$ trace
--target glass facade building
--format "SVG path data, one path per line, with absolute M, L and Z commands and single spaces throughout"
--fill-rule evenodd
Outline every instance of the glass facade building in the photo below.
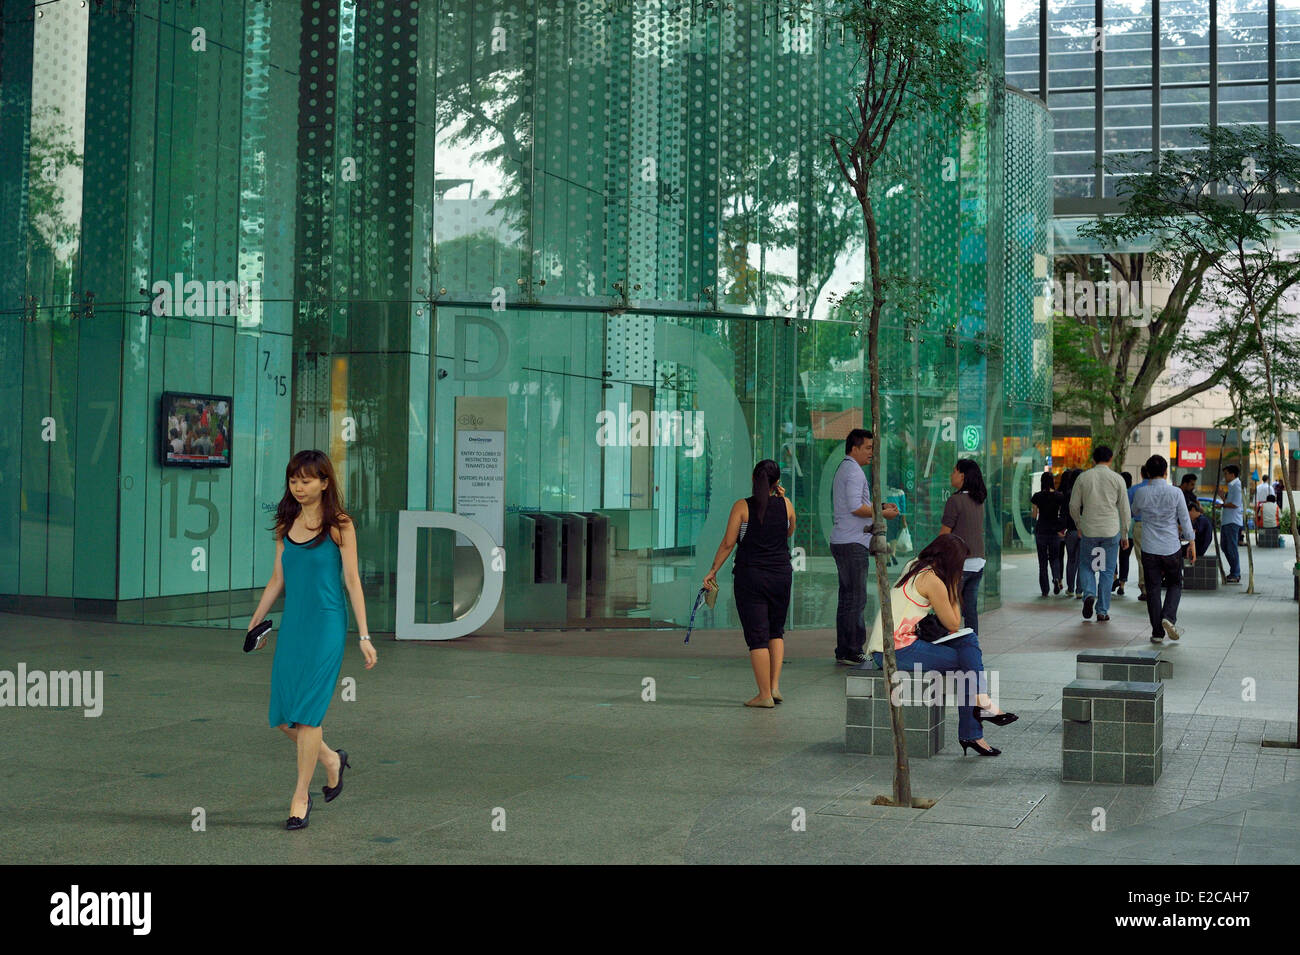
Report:
M 1056 122 L 1055 208 L 1064 215 L 1116 210 L 1115 178 L 1100 171 L 1104 160 L 1117 154 L 1193 147 L 1192 130 L 1200 126 L 1251 124 L 1273 130 L 1291 142 L 1300 142 L 1300 0 L 1011 0 L 1006 15 L 1006 73 L 1008 82 L 1046 100 Z
M 659 627 L 684 624 L 736 497 L 746 496 L 754 461 L 774 457 L 798 512 L 791 625 L 833 627 L 837 576 L 829 551 L 830 481 L 849 429 L 865 421 L 864 339 L 855 294 L 864 276 L 862 216 L 826 145 L 843 120 L 855 55 L 831 3 L 529 0 L 304 0 L 60 0 L 36 5 L 4 0 L 0 51 L 0 606 L 138 621 L 243 627 L 274 565 L 270 526 L 292 452 L 317 447 L 330 453 L 355 519 L 372 630 L 393 630 L 399 586 L 413 588 L 417 622 L 451 621 L 476 604 L 486 570 L 451 530 L 421 533 L 412 569 L 398 564 L 402 512 L 468 512 L 458 437 L 487 418 L 500 418 L 504 516 L 488 528 L 503 557 L 506 628 Z M 934 290 L 924 303 L 891 305 L 882 323 L 884 481 L 920 547 L 936 533 L 954 460 L 976 458 L 991 486 L 985 600 L 998 602 L 1001 548 L 1023 541 L 1031 478 L 1050 450 L 1050 324 L 1042 288 L 1050 255 L 1051 120 L 1041 102 L 1003 88 L 1001 4 L 979 2 L 963 28 L 991 68 L 985 123 L 963 130 L 918 125 L 897 129 L 877 201 L 888 268 Z M 198 422 L 230 467 L 162 467 L 176 422 L 161 410 L 165 392 L 225 399 L 229 428 Z M 697 625 L 737 626 L 726 598 Z

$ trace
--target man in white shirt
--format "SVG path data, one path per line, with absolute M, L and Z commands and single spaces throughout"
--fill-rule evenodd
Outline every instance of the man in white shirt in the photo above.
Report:
M 1229 573 L 1226 579 L 1226 583 L 1240 583 L 1239 537 L 1244 525 L 1244 498 L 1242 486 L 1239 478 L 1240 470 L 1237 465 L 1227 465 L 1223 470 L 1229 479 L 1222 512 L 1220 532 L 1220 547 L 1229 564 Z
M 852 429 L 846 439 L 846 454 L 835 474 L 833 482 L 833 505 L 834 525 L 831 537 L 831 550 L 838 570 L 839 588 L 836 622 L 837 644 L 835 653 L 836 661 L 842 665 L 853 666 L 865 662 L 864 648 L 867 636 L 864 618 L 867 593 L 866 578 L 869 561 L 869 547 L 874 525 L 869 485 L 863 468 L 871 459 L 873 448 L 873 434 L 866 429 Z M 895 505 L 886 502 L 882 507 L 883 516 L 888 520 L 897 517 L 899 512 Z
M 1261 478 L 1255 486 L 1254 503 L 1256 519 L 1256 527 L 1261 526 L 1262 514 L 1262 506 L 1268 502 L 1269 496 L 1275 494 L 1272 484 L 1265 479 Z M 1274 501 L 1276 502 L 1277 498 L 1274 495 Z
M 1080 575 L 1084 596 L 1082 615 L 1086 620 L 1092 617 L 1094 603 L 1097 607 L 1099 623 L 1108 621 L 1112 582 L 1114 578 L 1120 547 L 1129 547 L 1128 530 L 1131 517 L 1127 489 L 1122 477 L 1110 467 L 1113 453 L 1109 447 L 1102 445 L 1093 451 L 1094 467 L 1082 473 L 1075 482 L 1069 504 L 1070 515 L 1077 525 L 1080 536 Z
M 1278 528 L 1280 523 L 1280 515 L 1279 508 L 1274 494 L 1269 493 L 1263 503 L 1259 505 L 1259 526 L 1265 529 Z

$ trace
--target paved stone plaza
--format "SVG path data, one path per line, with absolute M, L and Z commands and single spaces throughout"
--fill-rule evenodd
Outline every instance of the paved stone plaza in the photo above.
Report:
M 871 798 L 889 790 L 891 758 L 844 753 L 845 669 L 831 664 L 834 634 L 821 630 L 791 635 L 782 706 L 770 711 L 742 708 L 754 687 L 738 633 L 700 632 L 684 647 L 681 632 L 522 633 L 436 645 L 378 640 L 379 666 L 367 673 L 351 642 L 342 675 L 356 679 L 356 702 L 335 699 L 325 723 L 325 740 L 352 755 L 342 797 L 326 806 L 319 795 L 306 832 L 283 832 L 294 775 L 292 745 L 265 723 L 271 653 L 244 656 L 241 632 L 84 623 L 0 614 L 0 670 L 103 669 L 104 714 L 87 719 L 79 709 L 0 708 L 0 752 L 8 777 L 0 792 L 0 861 L 73 863 L 617 862 L 1300 863 L 1300 750 L 1260 748 L 1261 738 L 1295 738 L 1297 624 L 1285 549 L 1257 554 L 1257 596 L 1234 587 L 1183 596 L 1183 641 L 1166 648 L 1176 667 L 1164 685 L 1164 769 L 1155 786 L 1061 783 L 1061 689 L 1075 677 L 1075 654 L 1083 649 L 1150 646 L 1134 577 L 1107 624 L 1081 621 L 1079 601 L 1038 598 L 1033 556 L 1004 558 L 1005 606 L 981 617 L 986 666 L 999 674 L 1000 704 L 1022 718 L 986 737 L 1005 752 L 994 760 L 960 755 L 954 728 L 938 756 L 912 762 L 915 794 L 939 800 L 929 811 L 871 807 Z M 642 701 L 645 677 L 654 678 L 655 702 Z M 196 808 L 204 809 L 206 832 L 192 829 Z M 1244 679 L 1254 680 L 1254 701 L 1242 700 Z

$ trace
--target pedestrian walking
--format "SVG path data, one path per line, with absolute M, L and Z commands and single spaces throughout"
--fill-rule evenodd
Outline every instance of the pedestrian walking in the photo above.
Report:
M 987 498 L 987 490 L 978 464 L 972 459 L 959 459 L 950 474 L 950 483 L 954 491 L 946 503 L 941 520 L 940 534 L 956 534 L 967 547 L 967 555 L 964 560 L 960 591 L 960 599 L 964 625 L 978 634 L 978 592 L 986 562 L 984 536 L 984 504 Z
M 1239 539 L 1244 529 L 1244 499 L 1242 486 L 1239 478 L 1240 468 L 1236 465 L 1228 465 L 1223 469 L 1229 479 L 1224 499 L 1220 533 L 1220 547 L 1229 564 L 1229 572 L 1226 578 L 1226 583 L 1240 583 Z
M 1140 519 L 1144 528 L 1142 560 L 1146 565 L 1147 609 L 1152 630 L 1151 643 L 1162 643 L 1165 636 L 1175 641 L 1180 639 L 1181 633 L 1177 626 L 1177 614 L 1182 590 L 1183 540 L 1187 540 L 1186 559 L 1195 563 L 1197 550 L 1194 532 L 1183 493 L 1165 480 L 1169 464 L 1161 455 L 1152 455 L 1145 464 L 1149 479 L 1147 485 L 1138 491 L 1134 498 L 1134 519 Z
M 1113 595 L 1122 596 L 1129 575 L 1130 557 L 1134 547 L 1131 547 L 1127 550 L 1121 550 L 1119 555 L 1117 572 L 1111 588 Z M 1130 511 L 1132 498 L 1132 475 L 1127 470 L 1120 473 L 1130 496 Z M 1130 529 L 1130 541 L 1133 537 L 1131 527 Z M 1139 576 L 1142 570 L 1139 563 Z
M 834 522 L 831 538 L 831 552 L 836 564 L 838 577 L 838 601 L 836 619 L 836 662 L 851 667 L 865 662 L 864 647 L 867 636 L 864 614 L 867 596 L 866 578 L 869 560 L 869 547 L 874 528 L 874 511 L 864 467 L 871 460 L 874 440 L 872 433 L 865 429 L 852 429 L 846 438 L 845 454 L 834 476 L 832 496 Z M 885 502 L 880 510 L 886 519 L 896 518 L 899 512 L 895 505 Z
M 1142 524 L 1139 518 L 1133 514 L 1131 536 L 1131 551 L 1136 557 L 1138 564 L 1139 601 L 1145 601 L 1147 597 L 1144 566 L 1141 561 Z M 1131 511 L 1134 497 L 1138 489 L 1147 486 L 1149 478 L 1145 464 L 1138 470 L 1141 479 L 1137 485 L 1129 488 L 1127 494 Z M 1126 554 L 1123 559 L 1125 571 L 1124 576 L 1127 580 L 1127 570 L 1128 562 Z
M 1122 479 L 1109 465 L 1114 455 L 1109 447 L 1102 445 L 1093 450 L 1094 466 L 1079 476 L 1071 493 L 1069 510 L 1079 529 L 1081 565 L 1080 576 L 1083 587 L 1083 619 L 1090 619 L 1096 605 L 1099 622 L 1109 621 L 1110 589 L 1116 568 L 1118 551 L 1129 546 L 1128 529 L 1131 517 L 1126 487 Z
M 758 691 L 744 706 L 770 708 L 783 701 L 779 683 L 784 654 L 784 626 L 787 618 L 792 586 L 792 572 L 788 539 L 794 534 L 796 521 L 794 508 L 780 482 L 780 468 L 773 459 L 760 460 L 752 472 L 752 496 L 733 502 L 725 534 L 702 586 L 710 590 L 716 587 L 716 574 L 734 549 L 736 553 L 733 582 L 736 605 Z
M 1082 599 L 1082 586 L 1079 573 L 1080 537 L 1077 525 L 1069 512 L 1069 502 L 1075 481 L 1082 472 L 1078 469 L 1067 469 L 1062 475 L 1060 492 L 1064 501 L 1062 516 L 1066 531 L 1063 541 L 1063 547 L 1065 570 L 1065 597 L 1070 598 Z
M 1036 520 L 1035 533 L 1038 560 L 1040 592 L 1043 597 L 1049 596 L 1049 571 L 1054 594 L 1060 594 L 1063 586 L 1063 547 L 1066 531 L 1062 513 L 1066 507 L 1065 499 L 1055 488 L 1054 476 L 1049 472 L 1044 472 L 1040 479 L 1040 491 L 1031 497 L 1032 517 Z
M 283 591 L 285 603 L 272 666 L 269 722 L 295 741 L 297 753 L 297 781 L 285 829 L 294 830 L 307 828 L 312 805 L 309 789 L 318 762 L 326 769 L 327 781 L 322 791 L 326 802 L 332 801 L 343 789 L 343 770 L 351 767 L 346 750 L 333 750 L 323 742 L 322 724 L 339 680 L 347 629 L 347 615 L 343 593 L 345 586 L 360 633 L 359 646 L 368 670 L 376 664 L 377 656 L 368 633 L 364 596 L 358 570 L 355 524 L 345 512 L 332 464 L 323 451 L 309 450 L 296 453 L 287 465 L 285 490 L 276 512 L 274 531 L 276 544 L 273 572 L 249 625 L 250 631 L 260 623 Z

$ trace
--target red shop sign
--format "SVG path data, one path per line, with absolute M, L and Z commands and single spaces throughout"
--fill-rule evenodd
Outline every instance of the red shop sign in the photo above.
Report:
M 1203 430 L 1180 429 L 1177 438 L 1177 468 L 1202 468 L 1206 465 L 1205 434 Z

